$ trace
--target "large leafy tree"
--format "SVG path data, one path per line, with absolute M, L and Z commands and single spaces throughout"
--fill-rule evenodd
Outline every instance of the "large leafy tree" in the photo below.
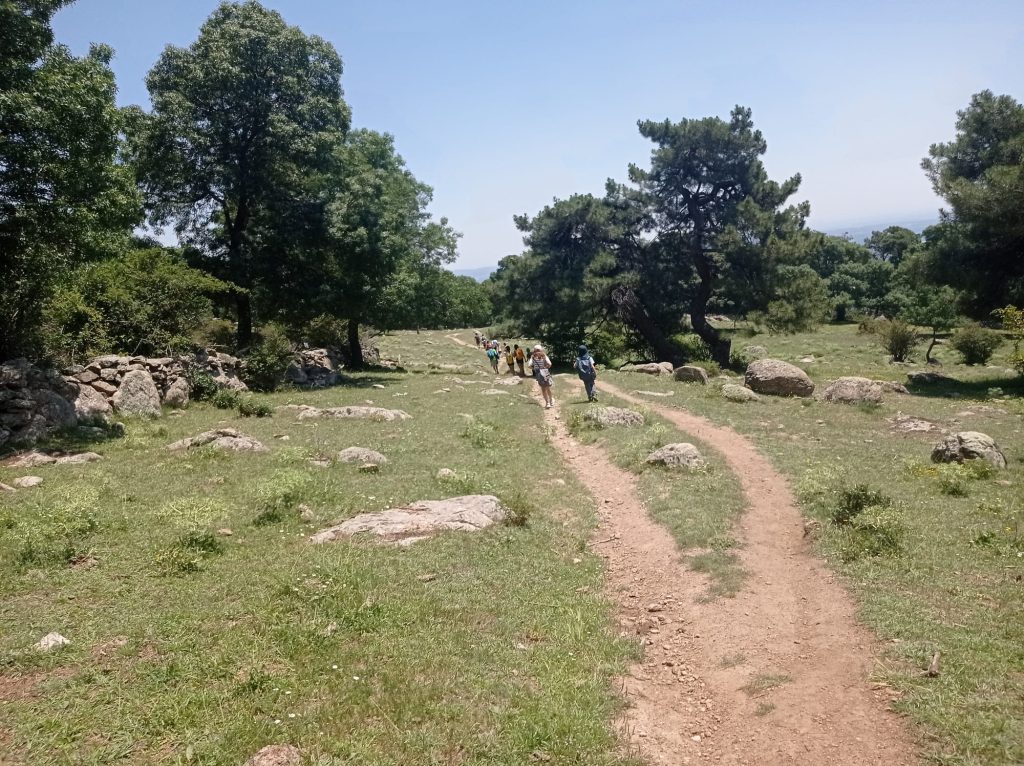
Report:
M 1024 135 L 1024 106 L 1008 95 L 997 96 L 987 90 L 974 95 L 967 108 L 958 113 L 955 138 L 951 142 L 934 144 L 922 164 L 936 192 L 948 202 L 950 209 L 943 212 L 943 223 L 926 232 L 930 254 L 937 260 L 936 270 L 965 290 L 968 308 L 977 316 L 987 315 L 991 310 L 1007 304 L 1024 302 Z
M 151 114 L 140 117 L 137 159 L 140 180 L 154 225 L 172 224 L 184 240 L 199 247 L 209 257 L 208 269 L 245 289 L 237 293 L 238 341 L 245 346 L 252 337 L 251 293 L 275 282 L 281 252 L 262 245 L 282 241 L 294 230 L 299 237 L 309 221 L 296 213 L 304 208 L 299 201 L 317 195 L 320 180 L 333 164 L 332 152 L 348 129 L 350 118 L 340 84 L 343 64 L 330 43 L 286 24 L 280 15 L 255 2 L 222 3 L 205 22 L 196 41 L 189 48 L 167 47 L 146 79 L 153 107 Z M 255 221 L 261 222 L 262 236 L 254 236 Z
M 326 315 L 346 321 L 349 364 L 357 367 L 363 364 L 359 327 L 368 324 L 382 331 L 411 323 L 408 308 L 395 297 L 401 293 L 395 280 L 407 287 L 427 277 L 429 270 L 453 260 L 458 236 L 443 218 L 435 222 L 427 210 L 433 190 L 415 178 L 395 149 L 392 136 L 360 128 L 336 146 L 329 176 L 323 188 L 324 200 L 307 240 L 311 246 L 300 245 L 294 259 L 302 267 L 280 271 L 274 284 L 279 293 L 302 297 L 280 306 L 280 313 L 291 325 L 300 325 L 313 316 Z
M 905 227 L 891 226 L 879 231 L 873 231 L 864 244 L 875 258 L 889 262 L 894 266 L 898 266 L 906 256 L 920 248 L 922 241 L 922 236 Z
M 708 307 L 721 289 L 724 275 L 731 269 L 730 251 L 722 247 L 722 235 L 745 228 L 744 224 L 763 217 L 774 223 L 783 223 L 774 219 L 801 219 L 806 213 L 806 206 L 782 208 L 801 183 L 799 174 L 780 184 L 769 179 L 761 158 L 768 148 L 761 132 L 754 128 L 750 109 L 736 106 L 728 121 L 713 117 L 696 120 L 685 119 L 677 123 L 646 121 L 639 122 L 640 134 L 654 142 L 649 170 L 631 166 L 629 176 L 639 189 L 638 200 L 648 212 L 647 227 L 657 246 L 645 248 L 645 255 L 658 263 L 669 280 L 665 287 L 678 290 L 693 274 L 696 279 L 688 302 L 691 327 L 709 346 L 715 359 L 724 365 L 729 361 L 730 344 L 708 320 Z M 761 233 L 760 246 L 777 233 L 773 225 Z M 657 349 L 656 337 L 651 342 Z
M 61 277 L 78 262 L 108 253 L 123 241 L 140 215 L 131 172 L 118 160 L 123 117 L 115 102 L 116 85 L 109 63 L 113 52 L 106 46 L 93 46 L 86 57 L 74 57 L 66 47 L 53 44 L 51 17 L 66 2 L 18 0 L 0 2 L 0 317 L 0 358 L 38 351 L 37 332 L 41 324 L 43 306 Z

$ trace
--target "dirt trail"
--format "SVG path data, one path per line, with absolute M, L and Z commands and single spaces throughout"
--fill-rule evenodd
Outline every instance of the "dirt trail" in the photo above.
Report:
M 742 544 L 740 556 L 748 578 L 740 594 L 705 604 L 696 603 L 708 585 L 702 576 L 689 570 L 669 533 L 651 520 L 637 497 L 635 476 L 614 466 L 599 447 L 582 445 L 570 437 L 556 407 L 545 415 L 555 431 L 554 444 L 597 499 L 601 520 L 592 545 L 607 561 L 607 593 L 618 603 L 622 625 L 646 640 L 645 656 L 624 681 L 630 706 L 622 727 L 633 745 L 651 764 L 789 764 L 857 766 L 917 764 L 914 745 L 903 720 L 887 709 L 890 691 L 868 681 L 877 647 L 872 635 L 856 622 L 852 600 L 803 540 L 802 520 L 786 481 L 745 437 L 697 416 L 639 400 L 603 382 L 601 388 L 625 400 L 644 405 L 721 453 L 740 480 L 749 505 L 736 530 Z

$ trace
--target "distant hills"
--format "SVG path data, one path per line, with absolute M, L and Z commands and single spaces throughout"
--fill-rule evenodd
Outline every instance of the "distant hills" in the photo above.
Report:
M 847 236 L 856 242 L 863 242 L 874 231 L 882 230 L 891 226 L 900 226 L 919 233 L 929 226 L 933 225 L 938 222 L 936 218 L 922 218 L 918 219 L 901 220 L 879 223 L 861 224 L 842 227 L 833 227 L 825 229 L 825 233 L 835 236 Z M 469 276 L 481 283 L 485 280 L 497 269 L 496 265 L 464 269 L 456 268 L 451 270 L 458 275 Z

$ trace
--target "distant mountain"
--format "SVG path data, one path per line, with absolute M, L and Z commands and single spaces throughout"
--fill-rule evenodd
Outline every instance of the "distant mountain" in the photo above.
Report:
M 857 243 L 861 243 L 875 231 L 879 231 L 892 226 L 901 226 L 920 234 L 924 229 L 937 223 L 937 217 L 920 219 L 900 220 L 867 224 L 852 225 L 844 227 L 832 227 L 825 229 L 825 233 L 836 236 L 847 236 Z
M 468 269 L 452 269 L 453 273 L 462 276 L 469 276 L 479 282 L 486 280 L 497 268 L 495 264 L 494 266 L 487 266 Z

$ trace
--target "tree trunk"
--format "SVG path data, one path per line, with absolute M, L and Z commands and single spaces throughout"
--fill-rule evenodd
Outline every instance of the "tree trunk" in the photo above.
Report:
M 349 364 L 353 369 L 360 369 L 364 367 L 364 362 L 359 333 L 359 321 L 356 319 L 349 319 L 348 326 Z
M 933 334 L 930 343 L 926 352 L 926 362 L 929 364 L 935 364 L 934 360 L 931 355 L 935 345 L 937 344 L 937 330 L 933 330 Z
M 712 281 L 713 277 L 710 262 L 705 258 L 698 258 L 696 266 L 701 281 L 691 305 L 691 323 L 694 331 L 710 348 L 713 360 L 722 367 L 726 367 L 730 364 L 731 340 L 722 337 L 717 330 L 707 320 L 707 306 L 712 294 Z
M 612 298 L 620 318 L 636 331 L 652 349 L 658 357 L 658 361 L 669 361 L 675 366 L 679 366 L 685 363 L 682 353 L 651 319 L 645 308 L 640 302 L 631 288 L 619 286 L 613 291 Z
M 239 349 L 246 348 L 251 344 L 253 336 L 251 302 L 250 293 L 246 290 L 237 292 L 236 297 L 237 328 L 236 337 L 237 344 Z

